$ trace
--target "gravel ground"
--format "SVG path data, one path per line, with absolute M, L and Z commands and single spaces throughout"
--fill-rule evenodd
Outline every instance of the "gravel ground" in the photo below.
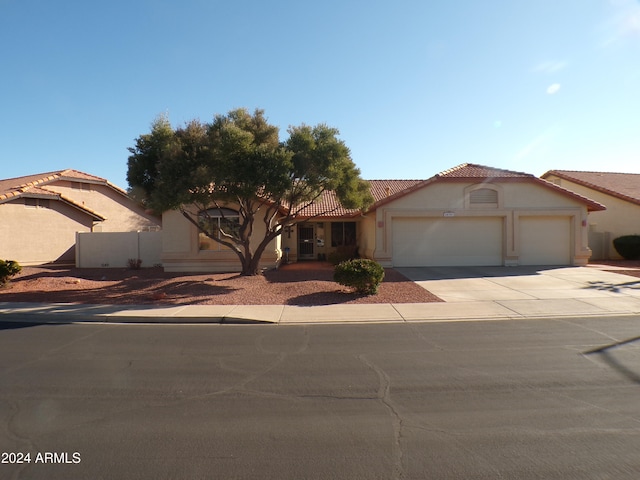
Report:
M 234 273 L 220 274 L 187 274 L 165 273 L 160 267 L 136 270 L 126 269 L 79 269 L 64 267 L 26 267 L 6 286 L 0 289 L 0 302 L 31 302 L 97 304 L 158 304 L 162 305 L 213 304 L 240 305 L 307 305 L 441 302 L 439 298 L 409 280 L 394 269 L 385 269 L 385 278 L 377 294 L 370 296 L 359 295 L 333 281 L 333 265 L 316 262 L 301 262 L 265 272 L 263 276 L 244 277 Z
M 370 296 L 358 295 L 332 281 L 333 267 L 327 263 L 313 262 L 300 262 L 266 272 L 263 276 L 243 277 L 235 273 L 217 274 L 187 274 L 165 273 L 160 267 L 136 270 L 126 269 L 78 269 L 58 266 L 38 267 L 26 267 L 6 286 L 0 288 L 0 302 L 30 302 L 96 304 L 158 304 L 162 305 L 213 304 L 242 305 L 308 305 L 442 302 L 439 298 L 409 280 L 394 269 L 385 269 L 385 278 L 377 294 Z M 640 261 L 598 261 L 598 267 L 606 270 L 609 265 L 612 272 L 640 277 Z
M 596 265 L 606 271 L 610 271 L 611 272 L 640 278 L 640 260 L 606 260 L 601 261 L 595 261 L 592 265 L 596 266 Z M 607 269 L 607 266 L 614 267 L 610 269 Z

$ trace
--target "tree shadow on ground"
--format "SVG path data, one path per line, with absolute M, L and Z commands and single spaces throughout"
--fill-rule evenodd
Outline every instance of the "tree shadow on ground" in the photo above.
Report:
M 640 280 L 633 281 L 621 283 L 614 283 L 606 281 L 591 281 L 583 288 L 588 289 L 592 289 L 600 291 L 604 291 L 616 293 L 620 293 L 624 289 L 640 289 Z
M 97 286 L 90 288 L 73 288 L 51 291 L 44 290 L 12 293 L 9 287 L 0 297 L 1 302 L 59 303 L 96 304 L 112 304 L 129 305 L 163 303 L 164 299 L 171 304 L 178 305 L 207 303 L 213 297 L 226 295 L 234 292 L 238 289 L 223 285 L 214 285 L 201 281 L 160 281 L 154 278 L 144 279 L 133 279 L 129 278 L 103 287 Z M 193 297 L 203 297 L 200 300 Z
M 620 348 L 640 340 L 640 336 L 637 336 L 618 342 L 593 349 L 582 353 L 585 355 L 597 355 L 603 362 L 626 378 L 635 383 L 640 385 L 640 372 L 634 371 L 613 355 L 616 349 Z
M 333 277 L 335 269 L 335 265 L 325 262 L 307 261 L 309 262 L 298 262 L 294 264 L 283 265 L 279 268 L 265 271 L 263 276 L 271 283 L 285 283 L 311 281 L 328 281 L 333 282 Z M 384 282 L 406 282 L 413 283 L 410 279 L 393 268 L 385 268 Z
M 312 306 L 331 305 L 342 304 L 356 300 L 363 297 L 363 295 L 353 292 L 343 291 L 335 291 L 333 292 L 319 292 L 304 294 L 291 298 L 287 300 L 287 305 L 300 306 Z

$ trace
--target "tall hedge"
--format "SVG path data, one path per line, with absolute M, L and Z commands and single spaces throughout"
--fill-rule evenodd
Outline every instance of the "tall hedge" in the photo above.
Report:
M 613 242 L 614 247 L 620 256 L 627 260 L 635 260 L 640 258 L 640 235 L 624 235 L 626 236 L 621 236 L 614 239 Z

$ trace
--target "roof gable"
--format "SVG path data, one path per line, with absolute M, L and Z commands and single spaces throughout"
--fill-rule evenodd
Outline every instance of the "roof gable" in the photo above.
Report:
M 0 180 L 0 204 L 19 197 L 36 198 L 46 198 L 61 201 L 91 216 L 97 220 L 105 220 L 104 216 L 69 198 L 53 190 L 46 188 L 46 186 L 60 180 L 79 181 L 96 184 L 101 184 L 109 187 L 117 192 L 126 196 L 126 192 L 107 181 L 106 179 L 75 170 L 69 169 L 32 175 L 8 179 Z
M 551 176 L 555 176 L 592 189 L 632 203 L 640 205 L 640 174 L 619 173 L 609 172 L 599 172 L 556 170 L 550 170 L 541 176 L 545 179 Z
M 531 174 L 485 166 L 477 164 L 465 163 L 439 173 L 427 180 L 420 181 L 415 185 L 400 192 L 394 196 L 376 202 L 371 208 L 372 210 L 388 202 L 400 197 L 408 194 L 417 189 L 425 187 L 430 184 L 438 182 L 464 182 L 487 183 L 516 182 L 524 182 L 533 183 L 547 189 L 552 190 L 585 205 L 589 211 L 595 211 L 606 210 L 605 206 L 593 200 L 561 187 Z
M 545 180 L 531 174 L 468 163 L 465 163 L 439 173 L 426 180 L 369 180 L 370 190 L 375 202 L 368 210 L 374 210 L 386 204 L 436 182 L 504 182 L 526 182 L 533 183 L 572 199 L 586 206 L 589 211 L 598 211 L 607 209 L 602 204 Z M 334 191 L 326 191 L 319 199 L 303 209 L 298 217 L 336 218 L 357 216 L 360 212 L 359 210 L 345 209 L 340 204 Z
M 126 191 L 112 184 L 106 179 L 75 170 L 70 169 L 56 171 L 8 179 L 0 180 L 0 202 L 9 198 L 21 195 L 30 189 L 36 187 L 42 188 L 49 184 L 62 180 L 75 181 L 82 181 L 88 183 L 104 185 L 127 197 Z
M 506 179 L 523 178 L 529 179 L 537 177 L 530 174 L 484 166 L 482 165 L 467 163 L 465 163 L 439 173 L 435 177 L 439 179 L 481 179 L 485 180 L 494 179 Z

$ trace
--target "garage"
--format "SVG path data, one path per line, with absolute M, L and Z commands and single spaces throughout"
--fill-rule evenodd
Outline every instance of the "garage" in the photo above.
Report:
M 398 267 L 419 266 L 490 266 L 503 264 L 503 217 L 455 217 L 447 218 L 401 217 L 393 219 L 392 233 L 393 249 L 393 265 Z
M 521 216 L 519 220 L 519 228 L 520 250 L 519 261 L 520 265 L 571 265 L 571 244 L 572 240 L 571 229 L 571 218 L 563 216 Z

